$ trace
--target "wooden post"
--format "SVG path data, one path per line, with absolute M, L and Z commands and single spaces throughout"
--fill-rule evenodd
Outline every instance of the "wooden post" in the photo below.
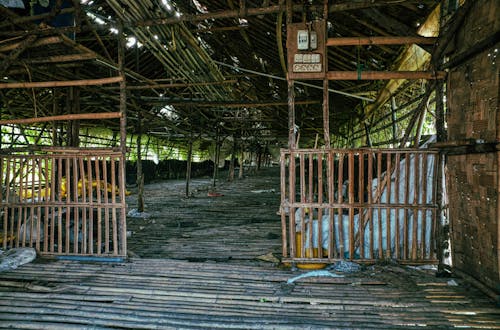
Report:
M 189 140 L 188 147 L 187 159 L 186 176 L 186 180 L 185 195 L 188 199 L 189 195 L 189 188 L 191 177 L 192 154 L 193 144 L 192 135 Z
M 394 144 L 398 137 L 397 134 L 397 122 L 396 117 L 397 105 L 396 100 L 394 96 L 392 96 L 391 99 L 391 113 L 392 127 L 392 131 Z
M 289 78 L 288 73 L 287 75 L 288 100 L 288 127 L 289 131 L 288 144 L 288 148 L 292 150 L 296 148 L 295 133 L 295 110 L 294 87 L 294 81 Z M 293 3 L 291 0 L 287 0 L 286 6 L 287 16 L 286 20 L 287 22 L 287 28 L 292 23 L 293 11 Z
M 436 236 L 436 248 L 437 258 L 439 262 L 438 267 L 438 273 L 442 273 L 445 272 L 444 267 L 444 257 L 445 239 L 448 235 L 444 231 L 445 226 L 444 225 L 444 193 L 443 189 L 444 185 L 444 173 L 443 171 L 445 163 L 445 159 L 442 154 L 437 160 L 437 169 L 436 178 L 437 190 L 436 201 L 438 208 L 437 212 L 436 227 L 437 231 Z M 436 122 L 437 142 L 441 142 L 446 141 L 445 121 L 444 112 L 444 81 L 438 80 L 436 83 Z
M 235 159 L 236 145 L 236 141 L 233 135 L 233 144 L 231 153 L 231 157 L 229 170 L 228 177 L 228 181 L 232 182 L 233 180 L 234 182 L 235 168 Z
M 330 128 L 329 119 L 329 81 L 326 76 L 323 80 L 323 116 L 324 138 L 324 142 L 325 148 L 330 148 L 330 131 L 329 126 Z M 324 17 L 326 23 L 328 19 L 328 0 L 324 0 Z M 328 56 L 323 56 L 323 64 L 326 72 L 328 72 Z M 324 24 L 325 28 L 324 35 L 326 36 L 328 35 L 327 30 L 327 24 Z M 329 53 L 325 50 L 324 55 Z
M 240 149 L 240 157 L 239 164 L 240 162 L 238 177 L 239 179 L 243 179 L 244 169 L 244 152 L 243 145 L 241 142 Z
M 127 234 L 126 217 L 125 188 L 125 171 L 126 149 L 126 112 L 127 108 L 126 99 L 127 98 L 126 91 L 125 59 L 125 42 L 123 32 L 123 24 L 121 20 L 118 21 L 118 59 L 119 75 L 123 78 L 120 82 L 120 88 L 119 107 L 121 116 L 120 119 L 120 142 L 121 158 L 119 163 L 120 187 L 121 214 L 120 218 L 119 229 L 121 246 L 120 247 L 120 254 L 126 255 L 127 251 L 127 247 L 126 234 Z
M 137 142 L 137 176 L 136 180 L 138 188 L 138 204 L 137 206 L 138 212 L 144 212 L 144 176 L 142 168 L 142 146 L 141 142 L 142 138 L 142 115 L 139 111 L 138 117 L 137 138 L 136 144 Z
M 219 127 L 217 127 L 216 130 L 215 149 L 214 161 L 213 180 L 212 187 L 215 188 L 216 186 L 216 182 L 218 174 L 218 167 L 220 152 L 220 145 L 219 136 L 220 132 L 219 131 Z

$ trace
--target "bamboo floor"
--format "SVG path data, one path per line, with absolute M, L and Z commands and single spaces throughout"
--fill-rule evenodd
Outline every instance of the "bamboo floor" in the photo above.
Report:
M 39 261 L 22 266 L 12 271 L 0 273 L 0 328 L 48 329 L 90 329 L 113 328 L 146 329 L 406 329 L 410 328 L 449 329 L 460 327 L 475 329 L 500 329 L 500 309 L 475 289 L 467 286 L 457 279 L 458 287 L 446 284 L 451 279 L 438 279 L 428 272 L 396 266 L 372 266 L 363 271 L 340 278 L 315 277 L 298 280 L 290 285 L 286 281 L 304 272 L 281 269 L 271 266 L 251 266 L 213 262 L 195 262 L 161 259 L 131 259 L 123 263 L 82 263 L 66 261 Z
M 255 257 L 269 253 L 281 254 L 281 219 L 277 213 L 280 203 L 279 168 L 263 168 L 256 174 L 252 174 L 242 179 L 236 179 L 232 182 L 226 182 L 227 173 L 221 173 L 215 192 L 224 196 L 209 197 L 208 192 L 213 188 L 211 179 L 193 179 L 190 185 L 191 198 L 185 198 L 185 180 L 170 180 L 145 185 L 145 211 L 152 216 L 146 219 L 129 217 L 126 222 L 131 235 L 128 239 L 128 249 L 141 258 L 167 258 L 200 261 L 212 260 L 223 262 L 255 262 Z M 127 201 L 129 210 L 137 206 L 137 195 L 133 194 Z
M 147 186 L 147 210 L 152 216 L 148 219 L 129 219 L 129 247 L 137 257 L 121 262 L 84 262 L 38 259 L 15 270 L 0 273 L 0 328 L 37 329 L 333 329 L 406 329 L 410 328 L 447 329 L 463 328 L 478 329 L 500 329 L 500 309 L 486 296 L 460 279 L 436 278 L 431 271 L 390 264 L 367 266 L 361 271 L 340 278 L 324 277 L 307 277 L 288 285 L 287 281 L 308 271 L 284 268 L 272 263 L 255 261 L 256 256 L 271 252 L 278 256 L 280 247 L 278 207 L 279 197 L 273 170 L 263 170 L 256 176 L 221 185 L 217 190 L 225 196 L 210 198 L 206 196 L 210 180 L 193 180 L 194 198 L 183 198 L 183 182 L 155 183 Z M 251 192 L 272 189 L 277 192 Z

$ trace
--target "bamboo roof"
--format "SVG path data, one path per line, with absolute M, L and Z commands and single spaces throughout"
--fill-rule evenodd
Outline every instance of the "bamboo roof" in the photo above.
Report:
M 284 63 L 286 56 L 286 24 L 285 1 L 271 0 L 258 1 L 186 0 L 103 0 L 61 1 L 51 0 L 45 9 L 39 4 L 32 8 L 28 1 L 24 1 L 25 9 L 6 7 L 7 1 L 0 1 L 0 95 L 1 119 L 26 118 L 60 115 L 68 112 L 68 102 L 75 102 L 68 95 L 70 81 L 78 81 L 78 111 L 82 113 L 116 112 L 119 104 L 119 87 L 114 79 L 118 76 L 118 28 L 121 23 L 127 44 L 125 51 L 128 131 L 132 133 L 136 130 L 139 113 L 145 120 L 144 128 L 149 134 L 161 137 L 178 137 L 182 141 L 196 134 L 215 135 L 216 129 L 228 136 L 249 136 L 285 146 L 288 136 L 287 83 Z M 419 37 L 419 29 L 427 20 L 440 1 L 436 0 L 403 1 L 387 0 L 330 1 L 328 19 L 328 37 Z M 387 89 L 385 80 L 330 80 L 330 120 L 332 134 L 343 135 L 347 127 L 353 127 L 353 121 L 362 122 L 388 100 L 388 95 L 396 96 L 400 105 L 421 94 L 420 85 L 400 83 Z M 384 71 L 397 70 L 405 59 L 423 63 L 406 64 L 406 69 L 427 69 L 433 45 L 372 45 L 368 43 L 362 46 L 333 46 L 328 48 L 328 70 L 343 71 Z M 306 140 L 322 133 L 322 93 L 320 81 L 309 81 L 305 85 L 295 84 L 296 122 Z M 294 21 L 314 19 L 323 9 L 323 1 L 292 1 Z M 118 122 L 99 120 L 87 124 L 119 129 Z M 64 23 L 67 17 L 74 21 L 74 25 Z M 375 103 L 366 110 L 372 99 Z

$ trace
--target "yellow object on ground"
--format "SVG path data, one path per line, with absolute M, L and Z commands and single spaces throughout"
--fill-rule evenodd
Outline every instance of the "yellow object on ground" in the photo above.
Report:
M 296 266 L 301 269 L 322 269 L 326 267 L 326 263 L 300 263 Z M 302 236 L 300 232 L 297 232 L 295 236 L 296 250 L 296 255 L 300 258 L 302 258 Z M 318 248 L 305 248 L 305 258 L 318 258 Z
M 50 198 L 51 194 L 51 190 L 50 188 L 38 190 L 24 188 L 20 191 L 19 196 L 24 199 L 39 198 L 45 199 L 46 198 Z M 92 193 L 97 190 L 98 185 L 101 192 L 107 192 L 108 194 L 113 192 L 113 185 L 102 180 L 92 180 Z M 83 189 L 86 188 L 86 194 L 88 194 L 88 179 L 83 177 L 83 181 L 81 178 L 77 183 L 77 192 L 79 198 L 83 195 Z M 64 199 L 67 198 L 68 193 L 67 186 L 67 181 L 65 176 L 61 180 L 59 187 L 60 196 Z M 114 187 L 115 195 L 119 196 L 120 192 L 119 188 L 116 184 Z M 125 189 L 125 195 L 128 196 L 132 193 Z M 70 187 L 72 192 L 74 190 Z

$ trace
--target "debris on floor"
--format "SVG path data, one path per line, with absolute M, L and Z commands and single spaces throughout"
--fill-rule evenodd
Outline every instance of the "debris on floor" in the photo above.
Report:
M 264 255 L 257 256 L 256 259 L 259 260 L 274 263 L 279 263 L 280 261 L 279 259 L 274 256 L 272 252 L 270 252 Z
M 251 190 L 251 193 L 259 194 L 262 193 L 274 193 L 277 191 L 274 189 L 266 189 L 262 190 Z
M 301 279 L 311 277 L 326 277 L 341 278 L 345 275 L 341 275 L 335 274 L 325 270 L 317 270 L 315 271 L 311 271 L 297 276 L 287 280 L 287 284 L 291 284 Z
M 135 208 L 130 210 L 129 211 L 127 215 L 127 216 L 133 218 L 140 218 L 147 219 L 151 217 L 151 214 L 146 212 L 140 212 L 136 209 Z
M 0 249 L 0 272 L 16 269 L 18 267 L 32 261 L 36 258 L 36 250 L 33 248 L 14 248 L 2 253 Z
M 356 263 L 348 261 L 340 260 L 339 260 L 327 268 L 329 270 L 337 272 L 346 273 L 353 273 L 358 272 L 362 270 L 362 266 Z

